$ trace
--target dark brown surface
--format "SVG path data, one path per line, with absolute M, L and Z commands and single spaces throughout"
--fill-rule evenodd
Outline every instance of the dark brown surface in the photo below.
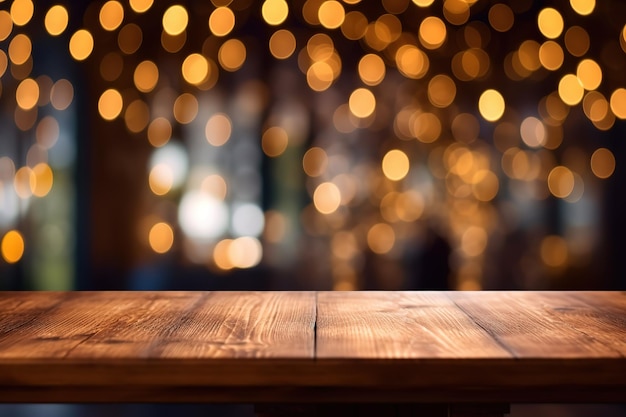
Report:
M 328 403 L 351 402 L 423 402 L 427 403 L 508 402 L 623 402 L 626 394 L 626 294 L 616 292 L 172 292 L 0 292 L 0 402 L 37 402 L 176 401 Z

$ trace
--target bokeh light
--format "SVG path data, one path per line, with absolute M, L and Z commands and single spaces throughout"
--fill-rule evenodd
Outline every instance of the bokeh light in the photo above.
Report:
M 382 161 L 382 169 L 385 176 L 389 179 L 394 181 L 398 181 L 404 178 L 408 174 L 410 161 L 406 154 L 400 150 L 395 149 L 386 153 Z
M 180 35 L 187 27 L 189 18 L 188 13 L 184 6 L 180 5 L 173 5 L 168 8 L 164 13 L 162 18 L 162 22 L 163 28 L 165 33 L 172 36 Z
M 217 113 L 209 118 L 205 127 L 205 137 L 210 144 L 214 146 L 222 146 L 230 139 L 232 131 L 232 123 L 229 117 L 225 114 L 221 113 Z
M 144 13 L 150 9 L 153 4 L 154 0 L 129 0 L 129 3 L 134 12 L 139 13 Z
M 599 148 L 592 153 L 591 160 L 591 167 L 592 171 L 598 178 L 605 179 L 610 177 L 614 173 L 616 165 L 615 157 L 612 152 L 608 149 L 604 148 Z
M 110 121 L 118 117 L 122 111 L 123 105 L 123 99 L 121 94 L 117 90 L 113 89 L 109 89 L 101 94 L 98 104 L 98 109 L 101 117 L 106 120 Z
M 318 211 L 323 214 L 330 214 L 334 212 L 338 209 L 341 202 L 341 194 L 339 188 L 334 184 L 330 182 L 326 182 L 319 185 L 315 190 L 313 197 L 313 203 Z
M 539 29 L 543 35 L 547 38 L 552 39 L 558 38 L 561 34 L 564 27 L 564 23 L 562 15 L 556 9 L 552 8 L 544 8 L 539 14 L 537 20 L 538 25 Z
M 211 31 L 214 35 L 222 37 L 228 35 L 233 29 L 235 25 L 235 16 L 233 12 L 230 8 L 226 7 L 217 7 L 211 14 L 209 18 L 209 27 Z
M 138 133 L 144 130 L 148 125 L 150 117 L 150 110 L 147 103 L 140 99 L 136 99 L 129 104 L 126 109 L 124 115 L 124 119 L 126 126 L 130 132 Z
M 621 180 L 619 139 L 626 115 L 625 57 L 626 31 L 618 1 L 570 0 L 564 2 L 432 0 L 383 0 L 375 4 L 357 0 L 249 1 L 213 0 L 201 6 L 183 2 L 166 4 L 145 0 L 87 2 L 83 8 L 16 0 L 0 10 L 0 85 L 2 145 L 0 149 L 0 235 L 17 243 L 16 232 L 30 243 L 28 257 L 38 266 L 44 257 L 40 235 L 50 221 L 67 241 L 72 234 L 72 220 L 48 220 L 73 197 L 85 192 L 73 173 L 87 162 L 96 185 L 119 182 L 93 191 L 95 212 L 107 225 L 93 227 L 100 235 L 123 206 L 140 224 L 132 236 L 120 231 L 119 247 L 141 242 L 125 256 L 138 264 L 157 260 L 185 273 L 190 264 L 207 270 L 208 284 L 229 274 L 236 286 L 242 269 L 262 267 L 286 276 L 303 265 L 293 285 L 313 285 L 339 289 L 418 287 L 424 269 L 440 250 L 446 277 L 442 286 L 475 290 L 498 285 L 551 288 L 567 285 L 566 272 L 582 276 L 612 255 L 601 251 L 617 238 L 609 226 L 622 199 L 613 187 Z M 25 256 L 23 247 L 7 257 L 3 245 L 3 260 L 17 262 Z M 54 267 L 25 268 L 26 274 L 54 271 Z M 503 270 L 515 270 L 514 282 L 501 277 Z M 116 246 L 103 237 L 102 248 Z
M 30 22 L 33 16 L 35 8 L 32 0 L 14 0 L 10 7 L 10 12 L 13 23 L 18 26 L 24 26 Z
M 158 83 L 159 75 L 159 71 L 157 65 L 151 61 L 147 60 L 138 64 L 135 69 L 133 77 L 134 83 L 137 89 L 142 92 L 147 93 L 153 90 Z
M 84 29 L 80 29 L 73 34 L 70 40 L 69 47 L 70 52 L 73 58 L 78 61 L 82 61 L 88 58 L 91 54 L 93 50 L 94 46 L 94 40 L 92 34 L 88 30 Z
M 46 14 L 44 22 L 46 29 L 50 35 L 57 36 L 63 33 L 67 27 L 69 22 L 69 15 L 67 10 L 64 6 L 60 5 L 55 5 L 50 8 Z
M 198 85 L 202 83 L 208 76 L 210 67 L 208 61 L 200 54 L 195 53 L 188 56 L 184 61 L 182 67 L 182 73 L 185 80 L 189 83 L 194 85 Z
M 148 238 L 150 246 L 154 252 L 161 254 L 168 252 L 171 248 L 173 244 L 174 240 L 174 234 L 172 229 L 170 225 L 163 222 L 159 222 L 153 226 L 150 230 Z
M 376 105 L 376 99 L 373 93 L 369 90 L 365 88 L 358 88 L 351 93 L 349 100 L 349 107 L 351 112 L 357 117 L 361 118 L 365 118 L 369 116 L 374 112 Z
M 487 90 L 481 94 L 478 105 L 481 115 L 488 121 L 494 122 L 500 119 L 504 113 L 505 109 L 505 103 L 504 99 L 500 93 L 495 90 L 491 89 Z
M 264 20 L 269 24 L 275 26 L 279 25 L 284 22 L 287 18 L 289 10 L 288 3 L 284 0 L 264 0 L 262 7 L 262 15 Z
M 2 256 L 5 261 L 9 263 L 15 263 L 19 261 L 22 257 L 24 253 L 25 247 L 24 240 L 22 236 L 18 231 L 14 230 L 9 230 L 3 237 L 0 246 Z
M 121 24 L 124 18 L 124 10 L 122 4 L 116 0 L 110 0 L 103 4 L 100 10 L 99 18 L 101 26 L 107 31 L 113 31 L 117 29 Z
M 292 32 L 288 30 L 282 29 L 277 31 L 272 35 L 270 39 L 269 44 L 270 51 L 273 56 L 278 59 L 286 59 L 290 57 L 294 52 L 296 48 L 296 40 Z

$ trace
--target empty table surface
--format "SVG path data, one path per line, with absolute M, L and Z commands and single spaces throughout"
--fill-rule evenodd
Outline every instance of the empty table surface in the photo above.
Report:
M 618 292 L 0 292 L 0 402 L 162 401 L 277 402 L 624 402 L 626 398 L 626 293 Z

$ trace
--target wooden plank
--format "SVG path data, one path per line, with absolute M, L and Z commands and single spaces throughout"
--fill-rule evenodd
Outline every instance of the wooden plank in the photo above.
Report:
M 317 357 L 322 359 L 335 358 L 407 359 L 458 358 L 511 358 L 510 353 L 500 346 L 490 335 L 477 325 L 442 292 L 319 292 L 318 298 L 317 345 Z
M 476 322 L 518 358 L 553 358 L 557 359 L 578 358 L 607 358 L 622 357 L 621 353 L 613 347 L 602 342 L 570 324 L 571 320 L 540 307 L 541 303 L 537 301 L 540 297 L 538 293 L 510 292 L 451 292 L 447 295 Z M 550 295 L 544 294 L 541 298 L 550 297 L 551 303 L 567 303 L 567 297 L 555 292 Z M 603 314 L 598 309 L 598 314 Z
M 626 296 L 619 293 L 596 292 L 592 293 L 574 292 L 525 292 L 517 294 L 519 298 L 530 304 L 537 311 L 542 311 L 556 321 L 562 321 L 579 332 L 615 351 L 622 357 L 626 357 Z
M 255 384 L 286 385 L 294 380 L 292 358 L 312 364 L 314 357 L 315 293 L 262 292 L 226 293 L 174 292 L 167 293 L 74 293 L 51 314 L 0 339 L 0 385 L 33 386 L 117 386 L 236 385 Z
M 314 333 L 315 321 L 315 294 L 304 292 L 221 292 L 211 294 L 203 304 L 153 346 L 154 354 L 164 358 L 292 358 L 307 360 L 313 360 L 315 351 Z
M 64 358 L 75 348 L 137 306 L 141 300 L 138 296 L 127 293 L 101 292 L 67 293 L 61 295 L 53 293 L 49 295 L 52 300 L 59 300 L 36 317 L 10 332 L 0 336 L 0 358 L 6 359 L 31 358 Z M 26 304 L 44 300 L 43 293 L 33 293 L 30 300 Z
M 194 313 L 210 296 L 210 292 L 136 292 L 135 296 L 137 301 L 133 308 L 71 351 L 68 357 L 74 359 L 81 359 L 100 358 L 108 360 L 113 360 L 127 358 L 131 359 L 155 357 L 153 350 L 154 345 L 171 333 L 182 322 L 189 319 Z
M 0 292 L 0 337 L 5 334 L 13 332 L 23 326 L 33 322 L 61 303 L 66 295 L 66 293 L 60 292 L 32 293 L 15 291 L 17 292 Z
M 609 343 L 612 337 L 622 338 L 623 294 L 613 300 L 610 293 L 597 297 L 592 293 L 572 293 L 552 300 L 550 294 L 482 293 L 319 293 L 316 322 L 316 293 L 262 292 L 208 293 L 204 292 L 130 293 L 51 293 L 47 302 L 45 293 L 25 293 L 13 298 L 0 293 L 0 320 L 17 320 L 16 315 L 26 314 L 29 318 L 14 323 L 10 331 L 0 335 L 0 401 L 113 401 L 284 402 L 291 403 L 366 402 L 413 402 L 616 401 L 626 397 L 626 362 L 618 350 L 621 342 Z M 577 344 L 583 339 L 587 344 L 563 357 L 550 354 L 545 346 L 531 350 L 532 344 Z M 595 348 L 608 350 L 614 355 L 593 354 Z M 317 322 L 317 356 L 314 349 L 315 326 Z
M 61 305 L 37 320 L 12 332 L 10 338 L 0 338 L 0 358 L 22 358 L 27 357 L 48 359 L 61 357 L 76 358 L 173 358 L 284 357 L 313 358 L 314 348 L 315 295 L 311 293 L 250 292 L 242 293 L 203 293 L 199 292 L 129 293 L 102 292 L 98 293 L 69 293 Z

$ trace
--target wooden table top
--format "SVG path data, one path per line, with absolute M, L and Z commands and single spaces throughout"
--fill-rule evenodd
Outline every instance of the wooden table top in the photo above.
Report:
M 282 402 L 442 402 L 626 402 L 626 293 L 622 292 L 0 292 L 0 402 L 164 401 Z

